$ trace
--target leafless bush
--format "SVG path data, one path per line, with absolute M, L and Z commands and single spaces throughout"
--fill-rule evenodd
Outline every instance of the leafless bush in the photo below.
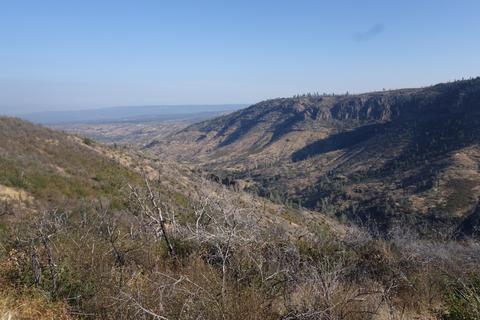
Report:
M 163 238 L 167 247 L 169 254 L 172 258 L 176 258 L 175 249 L 167 232 L 167 224 L 166 215 L 159 203 L 158 199 L 158 195 L 156 195 L 150 185 L 149 179 L 145 179 L 145 189 L 142 190 L 129 185 L 131 192 L 132 198 L 139 208 L 139 212 L 138 214 L 147 227 L 151 227 L 158 239 Z M 174 215 L 172 215 L 171 223 L 174 223 Z
M 141 186 L 131 186 L 129 209 L 117 210 L 103 201 L 87 204 L 69 213 L 59 210 L 48 210 L 12 232 L 17 239 L 3 245 L 17 268 L 13 283 L 20 283 L 17 288 L 33 286 L 53 300 L 69 302 L 70 311 L 84 317 L 112 319 L 312 319 L 341 320 L 377 319 L 402 320 L 438 315 L 447 302 L 446 298 L 455 284 L 463 302 L 477 297 L 467 290 L 472 288 L 470 274 L 475 272 L 480 260 L 480 245 L 474 241 L 429 241 L 409 232 L 400 230 L 386 238 L 375 237 L 361 229 L 352 228 L 344 237 L 337 237 L 325 230 L 296 237 L 286 233 L 279 225 L 268 226 L 259 219 L 263 213 L 247 195 L 230 192 L 222 187 L 209 184 L 192 192 L 191 201 L 180 209 L 156 183 L 150 181 Z

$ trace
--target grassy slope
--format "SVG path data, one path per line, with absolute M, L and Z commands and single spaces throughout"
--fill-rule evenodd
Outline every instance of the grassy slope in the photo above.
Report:
M 61 200 L 94 197 L 111 197 L 115 206 L 122 206 L 122 201 L 120 191 L 125 185 L 126 181 L 139 181 L 139 176 L 131 170 L 125 168 L 116 162 L 103 156 L 90 145 L 92 141 L 84 140 L 19 120 L 11 118 L 0 118 L 0 177 L 0 184 L 6 186 L 25 190 L 36 199 L 41 201 L 54 202 Z

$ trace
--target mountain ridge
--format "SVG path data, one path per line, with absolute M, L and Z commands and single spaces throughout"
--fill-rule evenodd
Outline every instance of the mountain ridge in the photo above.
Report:
M 231 112 L 245 106 L 244 104 L 201 104 L 197 105 L 160 105 L 138 106 L 124 106 L 100 108 L 76 110 L 52 111 L 46 111 L 17 115 L 23 119 L 37 123 L 46 124 L 68 123 L 89 122 L 135 121 L 156 120 L 162 119 L 166 120 L 189 116 L 197 115 L 220 114 L 224 112 Z
M 384 220 L 408 218 L 417 221 L 432 221 L 436 224 L 457 225 L 477 207 L 480 181 L 477 162 L 480 137 L 480 77 L 422 88 L 337 96 L 306 96 L 268 100 L 224 116 L 192 125 L 147 148 L 151 153 L 197 165 L 208 171 L 242 180 L 248 190 L 265 196 L 301 203 L 309 208 L 364 221 L 377 218 L 378 224 L 390 227 Z M 464 185 L 470 185 L 470 194 L 465 194 Z M 392 211 L 388 215 L 378 212 Z

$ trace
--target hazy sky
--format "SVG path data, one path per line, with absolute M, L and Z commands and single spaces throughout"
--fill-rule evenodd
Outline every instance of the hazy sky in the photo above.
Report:
M 250 103 L 269 98 L 311 91 L 328 92 L 357 92 L 377 89 L 419 86 L 465 77 L 480 75 L 480 1 L 476 0 L 349 1 L 263 0 L 180 1 L 142 0 L 30 0 L 0 0 L 0 113 L 16 113 L 45 110 L 97 108 L 107 106 L 130 105 L 218 103 Z

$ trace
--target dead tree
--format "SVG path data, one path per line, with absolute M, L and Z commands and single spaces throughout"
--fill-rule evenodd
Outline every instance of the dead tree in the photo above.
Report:
M 120 233 L 117 222 L 108 212 L 108 207 L 102 207 L 96 212 L 100 220 L 100 229 L 103 236 L 106 241 L 110 244 L 113 255 L 117 266 L 123 266 L 125 263 L 125 254 L 119 247 L 117 243 L 119 241 Z
M 52 297 L 56 297 L 58 289 L 58 268 L 52 246 L 51 239 L 57 234 L 64 223 L 65 219 L 65 214 L 59 213 L 57 209 L 53 210 L 44 212 L 40 217 L 35 220 L 31 226 L 33 231 L 32 236 L 25 240 L 28 244 L 30 260 L 30 266 L 34 275 L 34 279 L 33 281 L 36 286 L 40 285 L 42 280 L 42 254 L 46 259 L 45 263 L 50 275 L 51 289 Z M 43 247 L 43 250 L 38 249 Z
M 167 232 L 165 215 L 163 211 L 158 202 L 157 198 L 154 193 L 147 179 L 145 179 L 145 183 L 146 189 L 145 194 L 141 194 L 139 190 L 130 185 L 129 186 L 132 195 L 135 201 L 139 206 L 141 210 L 141 214 L 145 216 L 150 220 L 150 224 L 154 226 L 155 232 L 158 237 L 162 237 L 166 245 L 168 252 L 171 257 L 175 259 L 176 257 L 175 249 L 169 236 Z
M 255 217 L 253 208 L 249 208 L 245 203 L 241 204 L 238 196 L 231 193 L 224 187 L 218 187 L 214 190 L 210 190 L 206 187 L 201 189 L 198 195 L 197 203 L 194 207 L 195 216 L 196 218 L 194 226 L 187 226 L 185 235 L 199 243 L 208 244 L 213 250 L 208 258 L 210 261 L 216 261 L 220 264 L 222 275 L 221 289 L 222 299 L 225 300 L 227 289 L 227 279 L 229 271 L 229 265 L 235 250 L 244 249 L 255 243 L 258 237 L 258 219 Z

